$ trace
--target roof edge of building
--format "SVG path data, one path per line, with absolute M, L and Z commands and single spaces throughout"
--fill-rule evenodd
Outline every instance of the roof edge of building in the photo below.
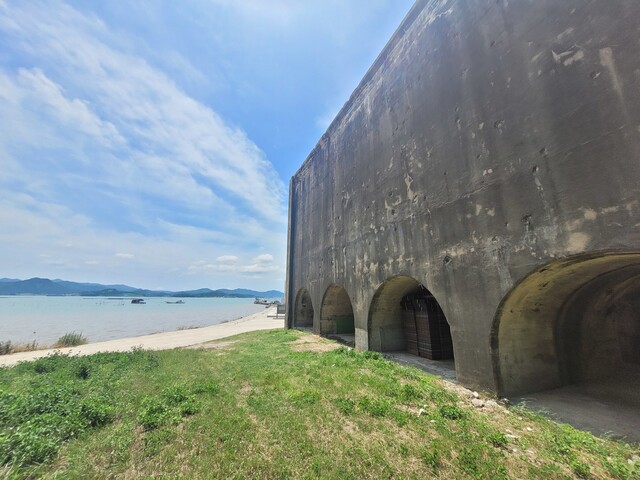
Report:
M 416 0 L 411 8 L 402 21 L 400 25 L 377 57 L 364 76 L 324 133 L 318 141 L 301 166 L 297 169 L 292 178 L 294 178 L 303 170 L 314 155 L 317 150 L 325 144 L 330 133 L 348 112 L 350 108 L 359 97 L 361 93 L 377 72 L 378 72 L 392 50 L 393 50 L 409 28 L 431 0 Z

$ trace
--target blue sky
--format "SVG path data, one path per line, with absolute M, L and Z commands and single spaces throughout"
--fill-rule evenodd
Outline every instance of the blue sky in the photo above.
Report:
M 0 266 L 0 277 L 28 278 L 33 276 L 172 289 L 240 287 L 283 290 L 285 278 L 288 180 L 306 157 L 414 2 L 410 0 L 165 0 L 44 1 L 0 0 Z

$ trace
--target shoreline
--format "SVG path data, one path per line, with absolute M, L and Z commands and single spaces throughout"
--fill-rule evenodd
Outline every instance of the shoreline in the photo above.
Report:
M 274 329 L 284 327 L 284 318 L 268 317 L 274 315 L 276 310 L 272 307 L 250 315 L 226 322 L 205 327 L 183 330 L 178 330 L 85 344 L 80 346 L 22 352 L 0 356 L 0 367 L 8 367 L 13 366 L 20 362 L 36 360 L 56 352 L 73 355 L 89 355 L 100 352 L 118 352 L 129 351 L 136 346 L 148 350 L 162 350 L 192 346 L 253 331 Z

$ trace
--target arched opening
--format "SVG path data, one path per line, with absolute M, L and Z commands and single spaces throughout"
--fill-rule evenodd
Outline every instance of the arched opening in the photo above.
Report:
M 500 395 L 514 396 L 571 385 L 580 387 L 580 391 L 607 402 L 635 407 L 640 406 L 640 299 L 640 252 L 610 252 L 576 256 L 554 262 L 532 273 L 517 285 L 505 298 L 497 313 L 492 334 L 492 351 L 496 381 Z
M 453 344 L 449 325 L 441 308 L 434 296 L 416 280 L 407 276 L 398 276 L 390 279 L 379 288 L 372 301 L 369 314 L 369 349 L 384 352 L 402 351 L 432 360 L 453 360 Z
M 303 288 L 298 293 L 296 299 L 293 322 L 293 328 L 313 328 L 314 311 L 310 295 L 307 289 Z
M 336 284 L 332 284 L 327 290 L 324 296 L 321 308 L 320 329 L 320 333 L 324 335 L 354 335 L 355 331 L 354 314 L 351 302 L 348 294 L 344 288 Z

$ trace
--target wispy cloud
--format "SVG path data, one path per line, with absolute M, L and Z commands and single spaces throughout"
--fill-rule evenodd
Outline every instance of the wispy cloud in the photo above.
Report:
M 236 263 L 240 260 L 239 257 L 232 255 L 223 255 L 225 256 L 221 256 L 216 259 L 219 264 L 234 264 Z
M 120 152 L 108 173 L 127 168 L 157 185 L 155 192 L 169 192 L 172 199 L 179 198 L 181 192 L 193 197 L 193 187 L 197 184 L 205 205 L 210 205 L 209 195 L 221 196 L 228 195 L 249 210 L 271 219 L 282 221 L 284 188 L 272 167 L 258 147 L 248 139 L 243 131 L 228 124 L 214 111 L 183 93 L 164 73 L 153 68 L 141 58 L 117 50 L 108 43 L 110 35 L 99 21 L 84 16 L 66 5 L 35 2 L 1 9 L 0 25 L 14 24 L 10 37 L 20 42 L 24 51 L 37 56 L 37 60 L 65 87 L 60 86 L 40 69 L 28 70 L 22 68 L 12 87 L 21 92 L 17 106 L 55 115 L 67 126 L 98 140 L 112 139 L 110 147 L 117 148 L 121 142 L 121 131 L 127 140 L 124 152 Z M 123 166 L 122 153 L 129 154 Z
M 411 4 L 413 0 L 209 0 L 110 2 L 82 2 L 75 0 L 0 0 L 0 201 L 0 263 L 8 276 L 40 275 L 114 283 L 126 281 L 149 287 L 250 286 L 283 286 L 286 240 L 285 188 L 272 163 L 287 178 L 303 160 Z M 117 257 L 117 253 L 132 254 L 132 258 Z
M 242 278 L 265 279 L 264 286 L 282 286 L 284 270 L 281 261 L 263 262 L 260 268 L 255 268 L 257 256 L 269 260 L 263 254 L 251 256 L 250 252 L 258 248 L 252 238 L 245 242 L 230 234 L 229 239 L 221 239 L 204 229 L 182 230 L 161 230 L 158 234 L 150 235 L 134 232 L 117 232 L 102 229 L 90 219 L 64 206 L 44 203 L 24 194 L 13 197 L 0 197 L 0 224 L 7 226 L 0 230 L 0 260 L 5 270 L 16 272 L 16 276 L 26 277 L 47 268 L 56 275 L 73 279 L 111 283 L 126 282 L 154 288 L 186 288 L 206 286 L 224 287 L 244 284 Z M 285 240 L 284 235 L 277 235 L 272 243 L 261 243 L 266 248 L 278 249 Z M 94 275 L 89 277 L 84 273 L 88 266 L 93 266 Z M 241 255 L 220 255 L 222 251 L 239 251 Z M 151 277 L 155 283 L 149 283 Z
M 0 117 L 10 119 L 0 131 L 0 152 L 5 173 L 0 179 L 0 192 L 5 199 L 0 216 L 18 228 L 0 235 L 0 250 L 7 252 L 29 248 L 35 251 L 52 252 L 36 229 L 44 228 L 48 235 L 75 247 L 75 256 L 67 252 L 54 252 L 48 259 L 72 269 L 80 264 L 108 266 L 115 261 L 134 260 L 142 266 L 144 259 L 169 271 L 171 263 L 150 259 L 149 252 L 172 251 L 178 272 L 191 273 L 192 255 L 186 247 L 218 258 L 233 245 L 241 251 L 226 256 L 246 257 L 253 248 L 265 248 L 264 233 L 275 228 L 280 241 L 286 221 L 283 183 L 261 149 L 240 129 L 224 119 L 210 107 L 189 96 L 164 73 L 122 42 L 100 18 L 82 13 L 61 1 L 7 2 L 0 0 L 0 43 L 13 54 L 10 61 L 0 61 Z M 172 65 L 188 64 L 174 55 Z
M 262 254 L 246 262 L 241 262 L 240 258 L 233 256 L 223 256 L 216 259 L 216 262 L 209 262 L 202 260 L 195 262 L 189 266 L 189 274 L 196 274 L 234 273 L 252 276 L 263 274 L 273 273 L 281 271 L 281 267 L 274 264 L 274 257 L 270 254 Z

